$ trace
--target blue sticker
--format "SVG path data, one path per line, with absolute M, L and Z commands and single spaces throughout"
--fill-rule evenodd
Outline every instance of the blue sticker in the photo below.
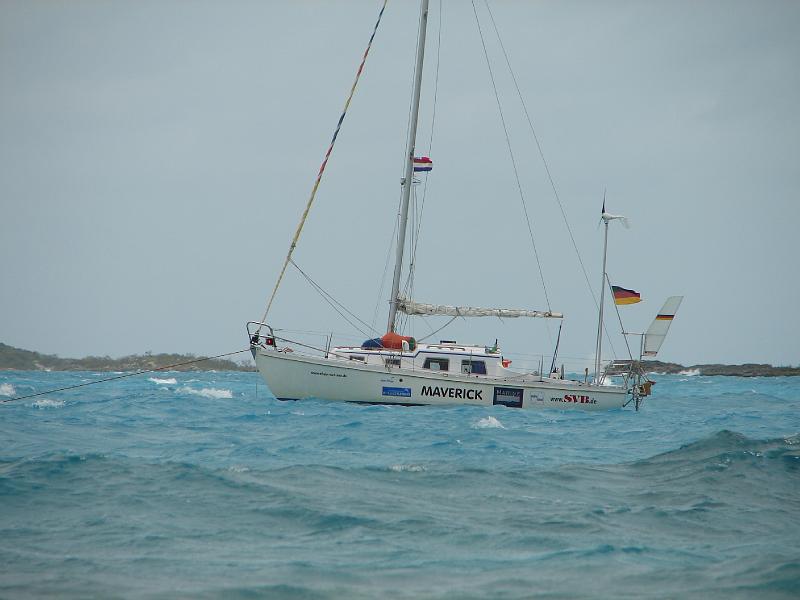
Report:
M 382 389 L 382 396 L 403 397 L 411 397 L 411 388 L 397 387 L 388 387 L 384 386 Z
M 517 388 L 495 387 L 494 392 L 493 405 L 503 405 L 509 407 L 521 408 L 523 403 L 523 389 Z

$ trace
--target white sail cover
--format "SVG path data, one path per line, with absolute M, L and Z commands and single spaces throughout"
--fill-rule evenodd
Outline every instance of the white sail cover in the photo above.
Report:
M 683 296 L 670 296 L 666 301 L 645 334 L 643 356 L 656 356 L 666 336 L 675 315 L 682 301 Z
M 499 308 L 488 308 L 461 306 L 440 305 L 420 303 L 411 300 L 401 299 L 398 302 L 398 310 L 408 315 L 429 315 L 475 317 L 487 317 L 491 316 L 503 318 L 531 317 L 548 318 L 563 318 L 563 314 L 551 311 Z

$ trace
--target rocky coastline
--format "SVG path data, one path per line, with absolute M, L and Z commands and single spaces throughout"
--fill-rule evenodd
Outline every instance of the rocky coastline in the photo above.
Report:
M 686 366 L 680 364 L 660 361 L 642 361 L 642 365 L 646 373 L 663 374 L 687 374 L 706 376 L 768 377 L 789 376 L 800 376 L 800 366 L 774 366 L 769 364 L 749 363 L 737 365 L 715 364 L 701 364 Z M 630 361 L 617 361 L 609 373 L 621 373 L 626 371 Z

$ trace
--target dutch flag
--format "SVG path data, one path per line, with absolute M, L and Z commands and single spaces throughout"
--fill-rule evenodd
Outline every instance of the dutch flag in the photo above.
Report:
M 413 172 L 428 172 L 432 170 L 432 160 L 428 157 L 422 156 L 424 157 L 414 157 L 413 162 Z

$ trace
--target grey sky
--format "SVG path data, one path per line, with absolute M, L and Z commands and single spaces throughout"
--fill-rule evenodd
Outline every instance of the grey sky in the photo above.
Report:
M 378 11 L 379 2 L 5 1 L 0 4 L 0 342 L 66 356 L 163 351 L 218 353 L 245 347 L 244 322 L 261 316 Z M 645 328 L 668 294 L 687 296 L 659 358 L 681 362 L 800 362 L 800 327 L 797 234 L 800 223 L 800 2 L 508 2 L 492 0 L 493 10 L 595 290 L 599 283 L 601 230 L 596 227 L 604 188 L 608 188 L 608 210 L 630 216 L 634 228 L 612 227 L 608 269 L 614 283 L 641 291 L 645 302 L 620 309 L 630 330 Z M 546 308 L 470 4 L 445 0 L 436 126 L 415 293 L 424 302 Z M 297 263 L 338 299 L 368 321 L 372 320 L 399 193 L 417 18 L 417 2 L 393 0 L 389 6 L 296 255 Z M 514 145 L 552 308 L 566 313 L 562 355 L 591 356 L 596 316 L 590 295 L 481 3 L 477 1 Z M 499 338 L 507 351 L 550 353 L 556 328 L 542 322 L 457 321 L 440 336 L 481 343 Z M 348 326 L 291 270 L 269 318 L 276 325 L 298 329 L 349 332 Z M 432 0 L 419 154 L 428 152 L 439 2 Z M 385 327 L 387 291 L 383 291 L 376 326 Z

